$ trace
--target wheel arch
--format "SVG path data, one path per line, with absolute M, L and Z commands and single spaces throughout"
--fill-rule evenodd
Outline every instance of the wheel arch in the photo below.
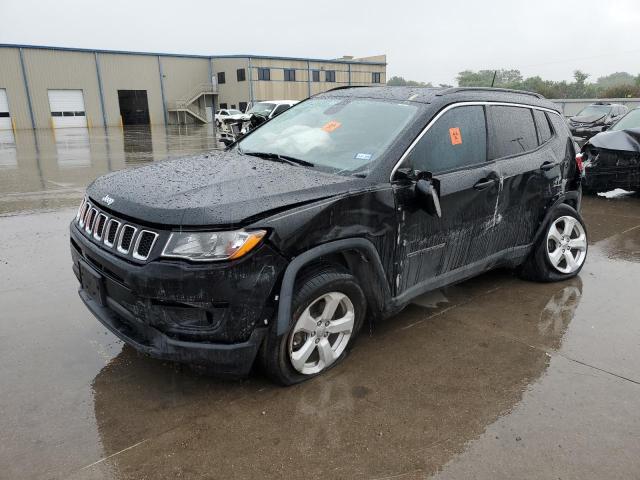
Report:
M 559 197 L 548 209 L 535 234 L 532 244 L 535 244 L 539 239 L 545 233 L 545 229 L 556 208 L 560 205 L 565 205 L 573 209 L 580 218 L 579 212 L 581 204 L 581 190 L 572 191 L 566 192 Z
M 296 279 L 304 268 L 326 259 L 331 259 L 347 267 L 350 272 L 358 279 L 366 298 L 368 307 L 374 307 L 377 311 L 372 313 L 376 315 L 388 304 L 391 298 L 391 293 L 386 278 L 384 269 L 378 253 L 372 242 L 363 238 L 351 238 L 331 242 L 317 246 L 295 257 L 286 268 L 281 282 L 276 319 L 276 333 L 279 337 L 285 333 L 289 324 L 292 313 L 292 303 Z

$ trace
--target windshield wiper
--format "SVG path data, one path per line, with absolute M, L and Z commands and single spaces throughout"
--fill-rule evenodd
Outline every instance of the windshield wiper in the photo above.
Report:
M 242 153 L 246 155 L 250 155 L 269 160 L 273 160 L 278 161 L 282 163 L 287 163 L 291 165 L 298 165 L 310 167 L 314 167 L 314 164 L 305 160 L 300 159 L 286 155 L 279 154 L 270 152 L 249 152 L 243 151 Z

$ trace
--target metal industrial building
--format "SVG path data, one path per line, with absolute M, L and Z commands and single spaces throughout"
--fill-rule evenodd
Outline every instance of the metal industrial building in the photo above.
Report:
M 258 56 L 207 56 L 129 52 L 14 45 L 0 45 L 0 129 L 86 127 L 144 124 L 209 123 L 216 106 L 244 109 L 251 102 L 274 99 L 301 100 L 309 96 L 338 86 L 386 83 L 386 59 L 384 55 L 362 58 L 345 57 L 333 60 Z

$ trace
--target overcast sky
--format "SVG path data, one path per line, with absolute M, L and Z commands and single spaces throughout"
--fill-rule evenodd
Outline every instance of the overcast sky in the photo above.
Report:
M 365 56 L 387 54 L 389 76 L 400 75 L 408 79 L 454 84 L 457 72 L 465 69 L 518 68 L 525 76 L 536 75 L 555 80 L 570 79 L 574 70 L 579 68 L 591 74 L 590 80 L 617 71 L 640 73 L 640 2 L 636 0 L 555 0 L 439 1 L 371 0 L 367 1 L 243 0 L 234 1 L 176 0 L 55 0 L 0 0 L 0 43 L 11 43 L 122 50 L 203 54 L 256 54 L 324 58 L 334 58 L 344 55 Z

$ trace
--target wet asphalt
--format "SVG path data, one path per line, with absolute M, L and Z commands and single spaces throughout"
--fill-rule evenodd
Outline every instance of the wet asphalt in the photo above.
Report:
M 21 131 L 11 137 L 0 131 L 0 474 L 1 479 L 321 478 L 638 479 L 640 470 L 640 197 L 584 198 L 583 212 L 590 236 L 588 260 L 580 276 L 565 283 L 539 284 L 522 281 L 504 269 L 423 296 L 395 317 L 362 334 L 348 359 L 324 376 L 291 388 L 274 387 L 257 372 L 245 381 L 221 381 L 184 367 L 142 357 L 101 327 L 81 303 L 71 268 L 67 228 L 87 183 L 97 175 L 136 164 L 208 150 L 215 146 L 207 129 L 160 130 L 133 131 Z

